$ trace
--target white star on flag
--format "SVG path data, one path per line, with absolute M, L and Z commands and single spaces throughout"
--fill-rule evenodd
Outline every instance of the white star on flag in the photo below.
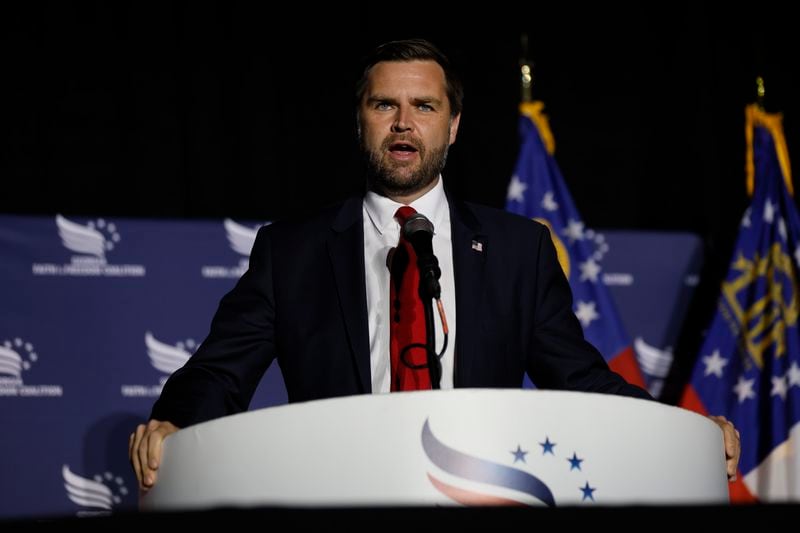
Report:
M 521 203 L 524 202 L 524 191 L 528 188 L 528 184 L 520 181 L 519 177 L 515 174 L 513 176 L 508 188 L 507 195 L 507 200 L 513 200 L 517 201 Z
M 593 282 L 597 282 L 598 278 L 598 274 L 600 273 L 601 269 L 600 265 L 590 258 L 590 259 L 579 265 L 581 272 L 580 280 L 582 281 L 589 280 Z
M 752 208 L 748 207 L 745 212 L 742 219 L 741 224 L 742 228 L 743 227 L 749 228 L 751 226 L 751 222 L 750 218 L 751 214 L 751 209 Z
M 773 205 L 768 198 L 765 202 L 763 218 L 766 223 L 772 223 L 774 219 L 775 210 Z
M 772 385 L 771 396 L 779 395 L 783 401 L 786 399 L 788 388 L 786 376 L 771 376 Z
M 570 219 L 569 218 L 567 226 L 562 232 L 569 238 L 571 243 L 577 240 L 583 240 L 584 236 L 584 226 L 583 222 Z
M 753 389 L 755 379 L 745 379 L 744 376 L 740 376 L 738 381 L 732 390 L 737 394 L 739 403 L 743 403 L 746 399 L 750 399 L 755 398 L 755 393 Z
M 581 323 L 583 327 L 588 327 L 591 322 L 599 318 L 599 314 L 597 312 L 595 302 L 589 302 L 577 301 L 577 311 L 574 313 Z
M 728 360 L 721 357 L 718 348 L 710 355 L 705 356 L 701 359 L 706 366 L 704 373 L 704 377 L 713 374 L 719 378 L 722 378 L 725 365 L 727 366 Z
M 555 211 L 559 208 L 558 203 L 554 199 L 554 195 L 552 191 L 547 191 L 544 196 L 541 203 L 542 208 L 549 212 Z
M 778 222 L 778 228 L 779 234 L 784 242 L 788 241 L 787 240 L 787 231 L 786 224 L 783 218 L 781 217 Z
M 795 385 L 800 387 L 800 368 L 796 362 L 793 362 L 789 369 L 787 373 L 788 379 L 788 384 L 790 387 Z

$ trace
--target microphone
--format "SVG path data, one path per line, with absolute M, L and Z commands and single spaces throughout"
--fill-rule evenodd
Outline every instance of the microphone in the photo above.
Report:
M 404 236 L 412 245 L 417 255 L 417 261 L 420 272 L 420 290 L 423 296 L 439 300 L 441 293 L 439 281 L 441 271 L 437 259 L 433 252 L 432 242 L 434 227 L 428 218 L 418 212 L 408 218 L 403 226 Z

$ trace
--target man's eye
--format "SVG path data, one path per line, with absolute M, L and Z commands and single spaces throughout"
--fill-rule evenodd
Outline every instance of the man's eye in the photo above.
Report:
M 429 104 L 421 104 L 417 107 L 421 110 L 424 111 L 433 111 L 433 107 Z
M 376 109 L 381 110 L 389 110 L 391 107 L 392 106 L 388 103 L 382 102 L 376 105 Z

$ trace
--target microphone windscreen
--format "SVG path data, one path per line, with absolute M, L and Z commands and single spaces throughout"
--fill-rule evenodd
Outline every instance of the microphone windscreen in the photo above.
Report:
M 434 226 L 427 217 L 419 213 L 417 213 L 410 216 L 404 224 L 403 229 L 406 238 L 410 238 L 410 236 L 420 231 L 433 235 L 434 231 Z

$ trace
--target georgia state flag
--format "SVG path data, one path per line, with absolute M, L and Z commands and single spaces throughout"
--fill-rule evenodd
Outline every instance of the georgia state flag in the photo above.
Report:
M 717 311 L 703 344 L 681 405 L 701 413 L 721 414 L 734 423 L 741 435 L 740 475 L 731 487 L 731 501 L 800 501 L 800 331 L 798 327 L 798 263 L 800 259 L 800 218 L 792 196 L 788 156 L 779 115 L 766 113 L 755 105 L 746 108 L 748 152 L 748 187 L 753 199 L 743 218 L 727 276 L 722 284 Z
M 521 103 L 519 124 L 521 141 L 520 154 L 508 189 L 506 210 L 540 221 L 548 227 L 562 267 L 569 281 L 574 296 L 574 312 L 582 325 L 586 339 L 598 349 L 612 369 L 624 377 L 628 382 L 646 388 L 645 383 L 631 344 L 609 291 L 602 281 L 600 261 L 607 248 L 600 235 L 585 227 L 566 186 L 553 156 L 554 142 L 546 117 L 543 113 L 543 102 Z

